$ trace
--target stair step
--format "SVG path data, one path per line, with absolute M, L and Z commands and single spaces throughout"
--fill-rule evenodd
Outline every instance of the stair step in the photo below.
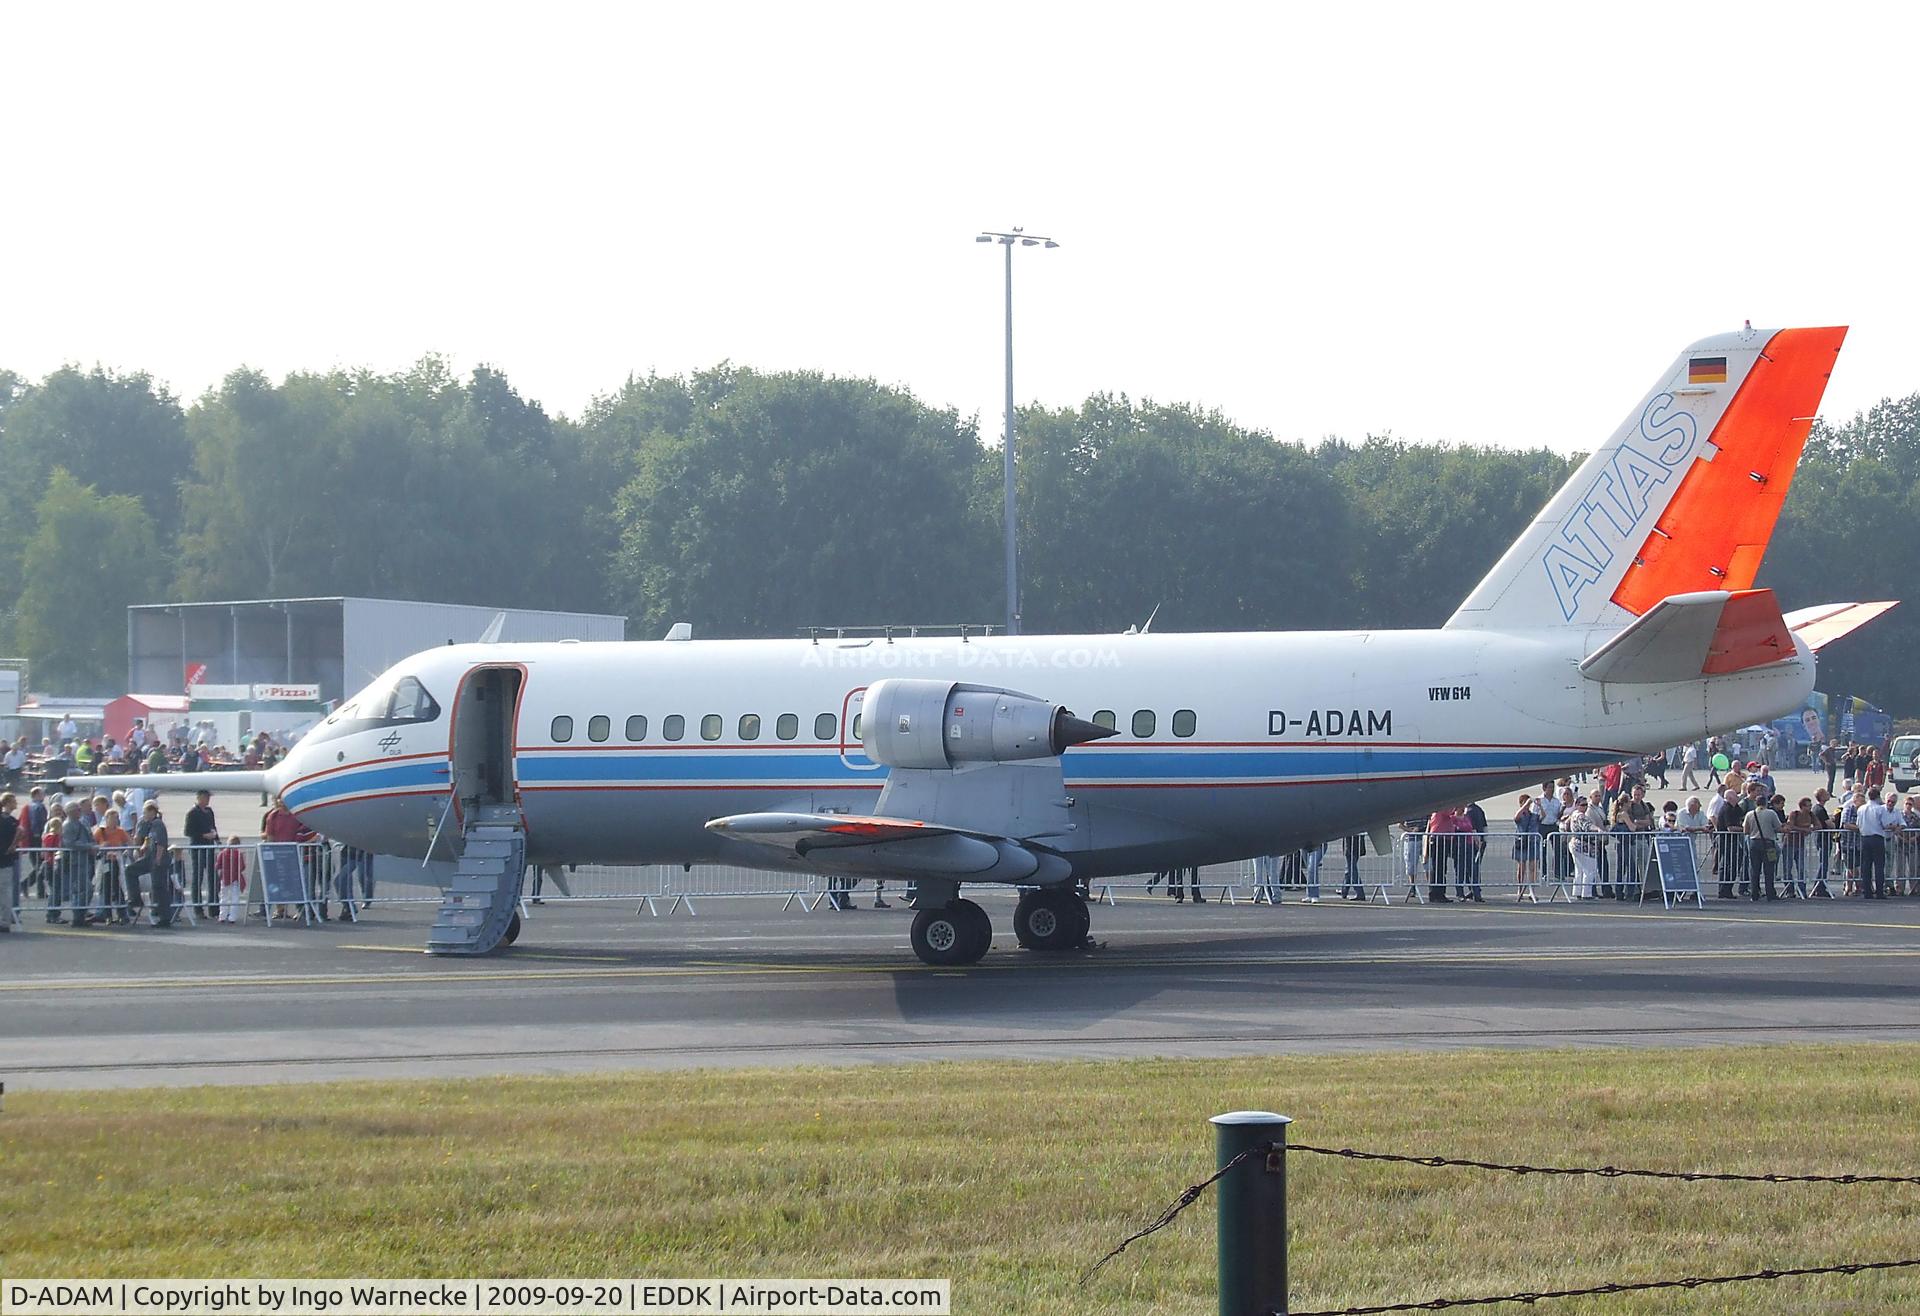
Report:
M 454 871 L 427 939 L 428 950 L 442 953 L 476 956 L 495 949 L 514 915 L 525 863 L 525 836 L 516 807 L 490 806 L 476 810 L 461 838 Z

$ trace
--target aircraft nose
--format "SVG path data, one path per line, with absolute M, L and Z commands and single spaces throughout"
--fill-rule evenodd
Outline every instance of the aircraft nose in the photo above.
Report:
M 287 755 L 265 773 L 264 782 L 270 796 L 278 796 L 286 785 L 302 774 L 299 764 L 303 756 L 300 746 L 295 746 Z

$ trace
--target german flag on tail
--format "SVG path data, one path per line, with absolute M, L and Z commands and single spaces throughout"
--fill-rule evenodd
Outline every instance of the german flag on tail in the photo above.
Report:
M 1724 356 L 1716 357 L 1692 358 L 1689 363 L 1689 384 L 1699 384 L 1724 383 L 1727 379 L 1727 360 Z

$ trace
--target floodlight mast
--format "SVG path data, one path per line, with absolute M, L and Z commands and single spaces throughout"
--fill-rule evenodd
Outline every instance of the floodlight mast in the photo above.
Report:
M 1013 278 L 1012 256 L 1015 245 L 1053 249 L 1059 246 L 1058 242 L 1044 236 L 1028 234 L 1018 225 L 1009 232 L 983 231 L 976 236 L 976 243 L 999 243 L 1005 250 L 1005 418 L 1003 446 L 1006 622 L 1006 634 L 1021 634 L 1021 614 L 1019 590 L 1015 474 L 1015 415 L 1013 373 Z

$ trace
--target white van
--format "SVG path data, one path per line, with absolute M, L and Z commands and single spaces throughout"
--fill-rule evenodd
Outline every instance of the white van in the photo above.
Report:
M 1920 754 L 1920 735 L 1904 735 L 1894 738 L 1891 744 L 1891 762 L 1889 766 L 1889 777 L 1895 788 L 1903 792 L 1914 789 L 1920 782 L 1920 768 L 1916 768 L 1914 761 L 1916 756 Z

